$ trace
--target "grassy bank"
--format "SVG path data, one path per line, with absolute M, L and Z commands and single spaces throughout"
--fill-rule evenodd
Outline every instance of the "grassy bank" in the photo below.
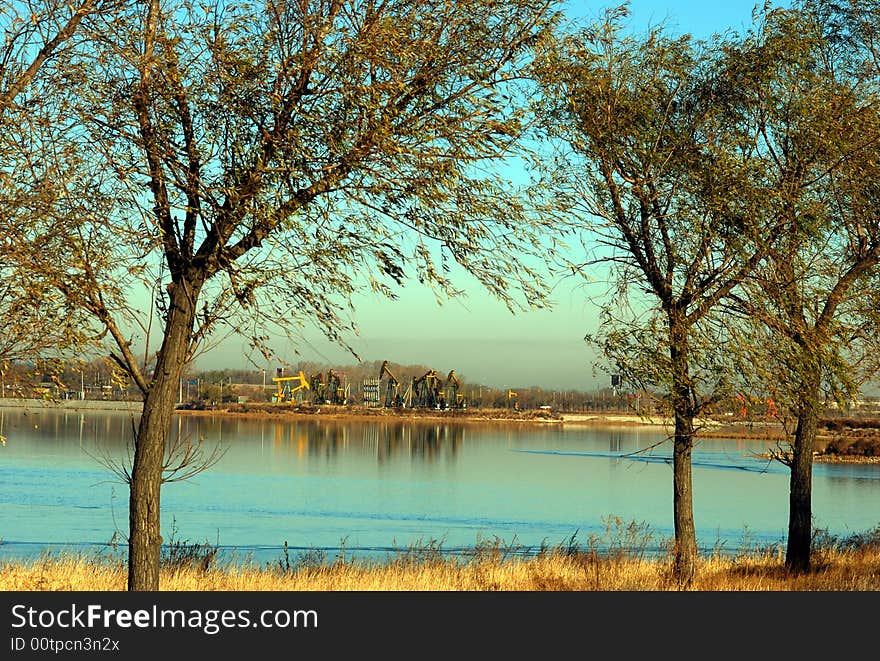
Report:
M 605 555 L 560 547 L 529 558 L 510 557 L 500 548 L 479 552 L 466 559 L 444 557 L 438 553 L 404 554 L 381 563 L 342 561 L 326 564 L 309 555 L 264 567 L 220 566 L 211 563 L 211 555 L 194 555 L 164 563 L 160 584 L 163 591 L 672 591 L 679 589 L 671 579 L 669 558 L 645 558 L 641 554 L 622 550 Z M 702 591 L 880 591 L 880 535 L 877 531 L 854 541 L 829 544 L 816 551 L 813 571 L 796 576 L 785 571 L 780 550 L 756 551 L 732 557 L 713 554 L 700 559 L 696 581 L 688 589 Z M 0 591 L 115 591 L 125 590 L 126 568 L 122 562 L 90 557 L 45 557 L 29 563 L 11 562 L 0 564 Z

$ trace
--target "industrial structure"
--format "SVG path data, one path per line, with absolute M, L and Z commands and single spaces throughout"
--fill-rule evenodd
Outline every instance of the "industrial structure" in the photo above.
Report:
M 381 366 L 378 378 L 380 384 L 384 376 L 388 378 L 386 380 L 384 406 L 387 407 L 404 407 L 404 399 L 400 391 L 401 383 L 388 367 L 388 361 L 384 360 Z
M 412 391 L 412 399 L 411 406 L 418 408 L 442 408 L 441 403 L 443 399 L 441 381 L 437 374 L 436 370 L 431 369 L 426 373 L 419 377 L 413 377 L 411 385 Z
M 432 408 L 436 409 L 459 408 L 467 408 L 466 399 L 462 391 L 462 385 L 454 370 L 450 370 L 444 382 L 435 369 L 430 370 L 420 376 L 412 377 L 409 386 L 403 392 L 401 380 L 389 369 L 389 361 L 385 360 L 381 365 L 377 380 L 371 379 L 364 381 L 363 393 L 369 393 L 370 402 L 379 400 L 373 393 L 373 388 L 378 386 L 384 394 L 383 406 L 398 408 Z
M 446 392 L 446 402 L 448 407 L 458 409 L 467 407 L 465 396 L 460 392 L 462 385 L 455 373 L 453 369 L 449 371 L 445 384 Z
M 306 390 L 310 389 L 310 385 L 301 369 L 298 375 L 283 377 L 283 368 L 277 368 L 276 376 L 271 380 L 277 384 L 277 389 L 273 396 L 273 402 L 278 403 L 293 402 L 295 394 L 301 390 Z M 292 385 L 297 382 L 299 385 Z
M 334 404 L 338 405 L 345 404 L 348 398 L 348 387 L 342 383 L 342 376 L 330 368 L 325 376 L 323 372 L 318 372 L 311 375 L 309 379 L 310 388 L 312 393 L 311 403 L 316 405 L 323 404 Z
M 376 376 L 362 377 L 360 384 L 360 396 L 363 406 L 393 408 L 417 408 L 443 410 L 450 409 L 464 409 L 469 406 L 462 382 L 453 369 L 448 372 L 445 379 L 434 369 L 430 369 L 419 375 L 409 377 L 409 384 L 405 384 L 392 370 L 388 360 L 383 360 Z M 313 373 L 308 378 L 302 369 L 295 376 L 283 376 L 283 368 L 277 368 L 277 376 L 273 380 L 279 386 L 272 398 L 275 403 L 299 401 L 319 405 L 342 405 L 355 403 L 350 397 L 350 387 L 343 374 L 330 369 Z M 506 393 L 507 407 L 519 408 L 517 393 L 509 389 Z M 295 396 L 302 391 L 308 391 L 308 395 Z

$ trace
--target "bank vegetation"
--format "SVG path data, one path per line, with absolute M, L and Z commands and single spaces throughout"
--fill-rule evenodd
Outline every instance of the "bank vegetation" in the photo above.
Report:
M 672 547 L 658 553 L 649 551 L 652 536 L 645 526 L 609 518 L 604 541 L 593 536 L 585 545 L 573 540 L 532 552 L 494 539 L 462 554 L 447 553 L 437 541 L 400 551 L 381 560 L 365 561 L 343 556 L 329 560 L 321 550 L 292 552 L 285 546 L 277 562 L 262 564 L 218 560 L 217 549 L 208 544 L 172 543 L 164 553 L 160 570 L 160 591 L 178 591 L 681 591 L 880 591 L 880 528 L 841 539 L 819 531 L 814 537 L 814 560 L 810 572 L 792 572 L 784 566 L 784 546 L 750 547 L 745 534 L 741 551 L 731 553 L 720 546 L 699 557 L 695 580 L 686 588 L 675 579 Z M 44 555 L 33 561 L 14 560 L 0 563 L 0 591 L 125 591 L 128 571 L 124 560 L 104 555 Z
M 160 589 L 166 591 L 599 591 L 657 591 L 678 590 L 669 562 L 623 558 L 602 558 L 586 554 L 568 555 L 554 554 L 540 557 L 503 562 L 491 558 L 465 563 L 449 559 L 415 562 L 405 559 L 382 565 L 340 563 L 322 567 L 302 567 L 288 574 L 271 568 L 203 569 L 191 567 L 160 570 Z M 699 560 L 696 578 L 689 589 L 699 591 L 880 591 L 880 549 L 867 551 L 837 551 L 818 554 L 814 571 L 797 575 L 786 572 L 778 553 L 731 558 L 713 556 Z M 0 567 L 0 591 L 121 591 L 126 589 L 127 569 L 123 563 L 99 563 L 84 557 L 42 559 L 28 564 L 8 563 Z

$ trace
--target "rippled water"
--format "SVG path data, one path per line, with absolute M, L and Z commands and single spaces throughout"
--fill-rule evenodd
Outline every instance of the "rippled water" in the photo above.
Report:
M 593 542 L 604 548 L 623 539 L 607 530 L 630 524 L 630 538 L 649 551 L 659 550 L 672 534 L 671 448 L 660 429 L 498 425 L 471 423 L 247 420 L 205 416 L 175 417 L 174 433 L 224 447 L 221 462 L 189 481 L 166 484 L 162 492 L 162 523 L 164 539 L 218 544 L 229 558 L 260 563 L 279 561 L 285 541 L 293 554 L 315 549 L 331 560 L 337 555 L 377 556 L 424 545 L 462 553 L 478 544 L 497 543 L 524 553 L 548 545 Z M 126 413 L 0 409 L 0 422 L 9 442 L 0 451 L 0 557 L 24 557 L 64 548 L 92 550 L 125 538 L 128 490 L 103 463 L 124 461 L 133 423 Z M 760 441 L 700 439 L 693 456 L 694 506 L 700 547 L 732 552 L 748 547 L 784 544 L 788 509 L 788 473 L 786 467 L 747 456 L 765 449 Z M 880 465 L 815 465 L 813 508 L 816 526 L 837 536 L 872 530 L 880 521 Z

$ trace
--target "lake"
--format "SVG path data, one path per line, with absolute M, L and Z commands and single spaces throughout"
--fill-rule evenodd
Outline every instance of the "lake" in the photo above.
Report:
M 287 542 L 292 562 L 297 554 L 316 552 L 329 561 L 343 553 L 348 557 L 383 557 L 413 547 L 439 547 L 444 553 L 464 553 L 477 545 L 496 544 L 522 554 L 568 542 L 605 549 L 631 540 L 648 553 L 660 551 L 672 536 L 672 487 L 671 446 L 660 427 L 604 428 L 589 426 L 346 420 L 272 420 L 176 415 L 172 432 L 225 450 L 218 463 L 188 481 L 167 483 L 162 490 L 162 528 L 165 541 L 211 543 L 233 562 L 277 563 Z M 125 412 L 34 409 L 0 409 L 0 432 L 9 440 L 0 449 L 0 558 L 26 558 L 63 550 L 110 550 L 127 535 L 128 488 L 103 463 L 124 461 L 134 422 Z M 759 440 L 699 439 L 692 458 L 695 520 L 700 548 L 728 553 L 785 543 L 788 512 L 788 469 L 782 465 L 749 457 L 766 449 Z M 880 465 L 818 464 L 814 468 L 813 525 L 839 537 L 868 531 L 880 524 Z M 614 531 L 631 523 L 629 537 Z

